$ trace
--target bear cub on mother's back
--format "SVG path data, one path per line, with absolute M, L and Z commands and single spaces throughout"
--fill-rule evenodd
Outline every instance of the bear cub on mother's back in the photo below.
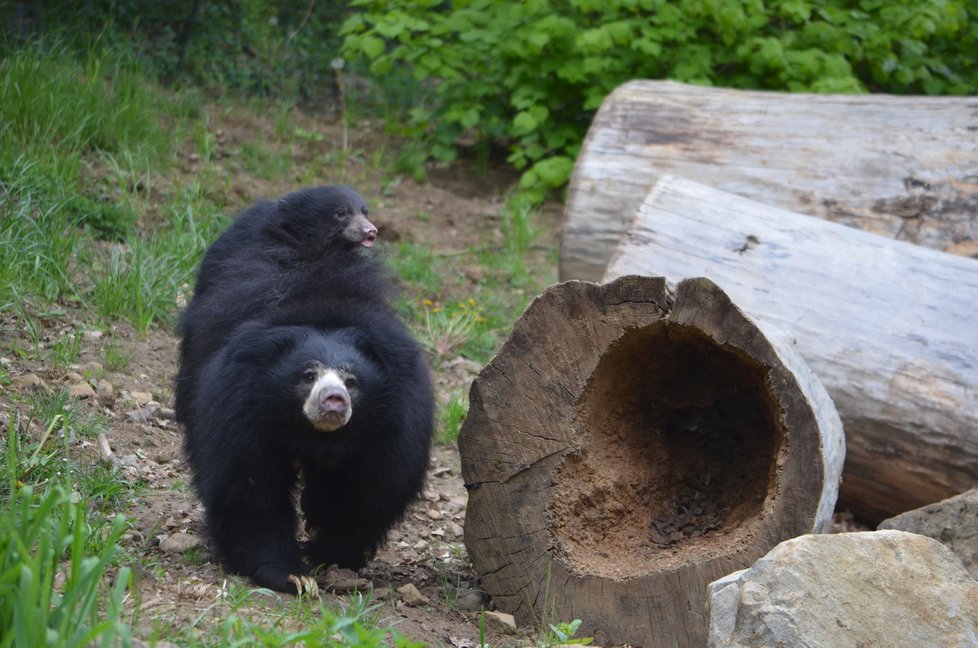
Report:
M 276 203 L 264 202 L 246 210 L 206 254 L 198 274 L 196 294 L 181 318 L 181 362 L 176 391 L 176 414 L 186 427 L 185 447 L 199 498 L 205 504 L 207 528 L 222 564 L 266 587 L 293 592 L 317 589 L 306 562 L 358 569 L 366 564 L 422 488 L 428 463 L 434 404 L 430 375 L 422 353 L 389 303 L 393 280 L 367 249 L 378 236 L 362 198 L 349 187 L 333 186 L 299 191 Z M 309 539 L 300 550 L 293 495 L 297 487 Z

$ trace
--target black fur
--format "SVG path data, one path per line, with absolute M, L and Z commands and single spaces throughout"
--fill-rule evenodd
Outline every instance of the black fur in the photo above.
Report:
M 208 251 L 199 270 L 195 296 L 181 317 L 181 362 L 176 389 L 177 417 L 186 427 L 185 448 L 193 470 L 195 488 L 206 509 L 208 529 L 222 563 L 261 585 L 283 591 L 296 591 L 292 577 L 309 574 L 296 538 L 297 518 L 292 497 L 297 486 L 302 488 L 299 500 L 310 536 L 304 552 L 311 563 L 360 568 L 370 559 L 423 486 L 433 422 L 433 395 L 428 369 L 419 348 L 390 306 L 391 280 L 381 264 L 361 246 L 371 227 L 362 198 L 348 187 L 324 187 L 295 192 L 277 203 L 261 202 L 245 211 Z M 345 426 L 331 432 L 316 429 L 301 409 L 310 387 L 301 376 L 312 361 L 328 368 L 343 368 L 356 378 L 356 388 L 349 391 L 353 415 Z

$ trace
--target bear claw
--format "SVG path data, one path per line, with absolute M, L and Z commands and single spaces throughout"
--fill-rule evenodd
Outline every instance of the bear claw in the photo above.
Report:
M 289 575 L 287 580 L 295 586 L 297 595 L 307 594 L 311 597 L 318 597 L 318 585 L 315 579 L 311 576 L 299 575 Z

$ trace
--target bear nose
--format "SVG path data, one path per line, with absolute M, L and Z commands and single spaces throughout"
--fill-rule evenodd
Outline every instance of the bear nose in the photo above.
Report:
M 378 231 L 376 227 L 368 223 L 362 229 L 363 238 L 361 244 L 366 247 L 372 246 L 378 237 Z
M 321 410 L 328 412 L 341 412 L 345 410 L 348 404 L 348 396 L 339 390 L 333 390 L 325 389 L 320 392 L 319 398 Z

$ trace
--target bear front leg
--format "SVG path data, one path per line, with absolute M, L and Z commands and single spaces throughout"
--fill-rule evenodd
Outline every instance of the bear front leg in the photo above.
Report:
M 231 570 L 248 577 L 257 585 L 278 591 L 297 594 L 308 593 L 315 595 L 318 590 L 301 556 L 296 536 L 296 516 L 290 493 L 292 484 L 258 484 L 249 479 L 247 488 L 225 488 L 205 500 L 208 528 L 216 546 L 218 555 L 222 563 Z

